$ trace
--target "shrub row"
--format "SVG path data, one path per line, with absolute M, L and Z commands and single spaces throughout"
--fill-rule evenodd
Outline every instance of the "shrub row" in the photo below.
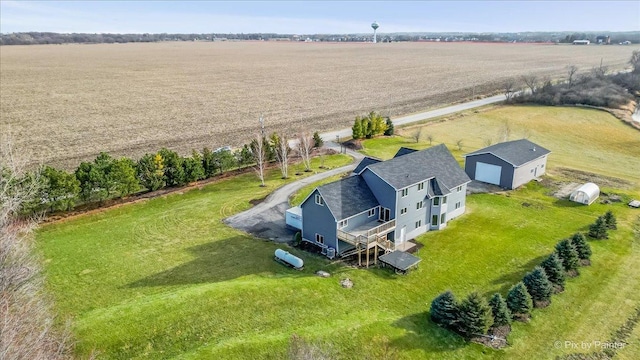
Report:
M 431 320 L 440 326 L 455 332 L 468 339 L 487 334 L 489 330 L 508 325 L 514 320 L 527 321 L 534 307 L 545 307 L 550 304 L 552 294 L 564 291 L 565 280 L 567 276 L 572 277 L 579 275 L 579 266 L 585 266 L 590 265 L 591 249 L 583 233 L 576 233 L 571 238 L 563 239 L 556 244 L 555 251 L 546 258 L 537 266 L 523 277 L 522 281 L 512 286 L 504 299 L 500 293 L 493 294 L 488 302 L 476 292 L 471 293 L 467 298 L 459 302 L 451 291 L 443 292 L 431 302 L 430 313 Z M 596 223 L 603 222 L 610 230 L 615 228 L 615 216 L 610 211 L 603 216 L 599 217 Z
M 356 140 L 359 139 L 369 139 L 383 134 L 389 136 L 394 134 L 394 125 L 389 117 L 384 118 L 379 114 L 373 111 L 364 117 L 356 116 L 352 130 L 352 138 Z
M 136 161 L 126 157 L 114 158 L 103 151 L 92 162 L 82 162 L 72 173 L 46 165 L 34 173 L 27 176 L 27 182 L 40 181 L 39 194 L 22 208 L 23 213 L 32 213 L 38 211 L 66 211 L 71 209 L 79 202 L 87 203 L 100 202 L 113 198 L 120 198 L 144 190 L 153 191 L 165 188 L 182 186 L 192 182 L 209 178 L 222 174 L 232 169 L 243 168 L 256 164 L 252 150 L 254 141 L 246 145 L 232 152 L 229 148 L 222 148 L 215 151 L 205 148 L 200 152 L 193 150 L 191 156 L 181 156 L 175 151 L 164 148 L 155 153 L 146 154 Z M 279 137 L 274 133 L 269 139 L 265 139 L 266 159 L 269 163 L 275 161 L 276 153 L 274 143 Z M 313 135 L 314 147 L 321 147 L 324 143 L 317 132 Z

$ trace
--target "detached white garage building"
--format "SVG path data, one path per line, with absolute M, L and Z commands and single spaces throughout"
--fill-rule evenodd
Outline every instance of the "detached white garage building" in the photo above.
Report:
M 523 139 L 496 144 L 465 155 L 465 171 L 471 179 L 495 185 L 508 189 L 514 189 L 544 174 L 546 170 L 547 157 L 550 151 L 526 139 Z

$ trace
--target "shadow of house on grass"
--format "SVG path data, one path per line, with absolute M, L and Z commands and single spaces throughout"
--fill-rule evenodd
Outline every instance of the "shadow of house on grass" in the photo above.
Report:
M 443 328 L 437 325 L 430 320 L 430 312 L 427 311 L 410 315 L 400 319 L 393 323 L 393 326 L 407 331 L 406 335 L 392 341 L 392 346 L 401 349 L 421 349 L 428 353 L 434 353 L 452 351 L 466 346 L 467 342 L 461 337 L 453 332 Z M 441 354 L 440 358 L 447 358 Z
M 483 296 L 488 299 L 496 292 L 498 292 L 504 297 L 508 292 L 511 287 L 521 281 L 527 273 L 531 271 L 549 256 L 553 251 L 553 249 L 549 249 L 549 254 L 547 254 L 537 257 L 522 265 L 517 270 L 499 277 L 493 280 L 492 283 L 494 285 L 498 285 L 501 287 L 497 290 L 484 293 Z
M 231 280 L 240 277 L 255 274 L 262 274 L 275 277 L 282 276 L 294 277 L 308 276 L 307 271 L 297 271 L 274 261 L 274 248 L 273 244 L 257 241 L 249 236 L 234 236 L 223 240 L 215 241 L 191 247 L 186 250 L 193 255 L 194 259 L 172 268 L 146 277 L 127 285 L 128 288 L 145 287 L 213 283 Z

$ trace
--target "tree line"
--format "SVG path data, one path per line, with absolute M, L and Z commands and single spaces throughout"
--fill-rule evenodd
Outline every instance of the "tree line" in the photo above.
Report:
M 510 324 L 515 320 L 526 322 L 530 317 L 533 308 L 542 308 L 548 306 L 551 302 L 551 296 L 564 291 L 566 278 L 579 276 L 579 266 L 589 266 L 592 253 L 591 247 L 582 233 L 576 233 L 572 237 L 559 241 L 556 245 L 554 251 L 537 266 L 525 275 L 522 280 L 510 288 L 505 298 L 499 293 L 494 293 L 488 301 L 477 292 L 473 292 L 461 301 L 457 300 L 454 294 L 450 291 L 443 292 L 431 302 L 430 311 L 430 319 L 438 325 L 459 334 L 468 340 L 489 335 L 492 336 L 498 333 L 506 335 L 510 332 Z M 589 236 L 595 239 L 606 239 L 608 230 L 616 229 L 616 218 L 612 212 L 608 211 L 605 215 L 598 217 L 595 223 L 590 226 Z M 501 327 L 509 327 L 506 331 L 499 331 Z
M 555 83 L 548 79 L 542 79 L 533 74 L 524 76 L 518 79 L 508 79 L 504 85 L 504 92 L 508 103 L 534 103 L 544 105 L 587 105 L 611 108 L 619 108 L 624 106 L 634 99 L 634 94 L 640 94 L 640 51 L 634 50 L 628 63 L 632 66 L 631 72 L 621 72 L 610 75 L 607 67 L 601 65 L 581 74 L 578 73 L 579 69 L 575 66 L 568 66 L 565 81 Z M 526 91 L 517 94 L 517 90 L 524 87 Z
M 26 184 L 37 183 L 38 193 L 22 206 L 22 213 L 27 214 L 42 211 L 67 211 L 73 209 L 79 203 L 100 203 L 113 198 L 120 198 L 143 191 L 154 191 L 165 188 L 184 186 L 189 183 L 214 177 L 234 169 L 241 169 L 253 166 L 261 168 L 262 173 L 261 180 L 264 186 L 264 168 L 268 163 L 279 162 L 283 178 L 289 177 L 286 170 L 291 151 L 288 139 L 273 132 L 272 136 L 259 136 L 250 143 L 234 151 L 228 148 L 221 148 L 214 151 L 206 147 L 200 152 L 195 150 L 188 156 L 182 156 L 170 149 L 163 148 L 154 153 L 148 153 L 136 160 L 125 157 L 115 158 L 105 152 L 101 152 L 94 160 L 81 162 L 75 170 L 71 172 L 45 165 L 35 172 L 26 174 L 20 180 Z M 300 135 L 304 140 L 304 148 L 299 146 L 298 151 L 305 165 L 305 170 L 310 171 L 310 155 L 312 150 L 323 145 L 318 132 L 312 135 Z M 9 173 L 10 169 L 2 169 L 5 176 Z

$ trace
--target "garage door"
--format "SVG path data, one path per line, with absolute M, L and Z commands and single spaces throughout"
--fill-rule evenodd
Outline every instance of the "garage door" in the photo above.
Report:
M 500 185 L 501 171 L 501 167 L 496 165 L 479 162 L 476 163 L 475 180 L 479 181 L 497 185 Z

